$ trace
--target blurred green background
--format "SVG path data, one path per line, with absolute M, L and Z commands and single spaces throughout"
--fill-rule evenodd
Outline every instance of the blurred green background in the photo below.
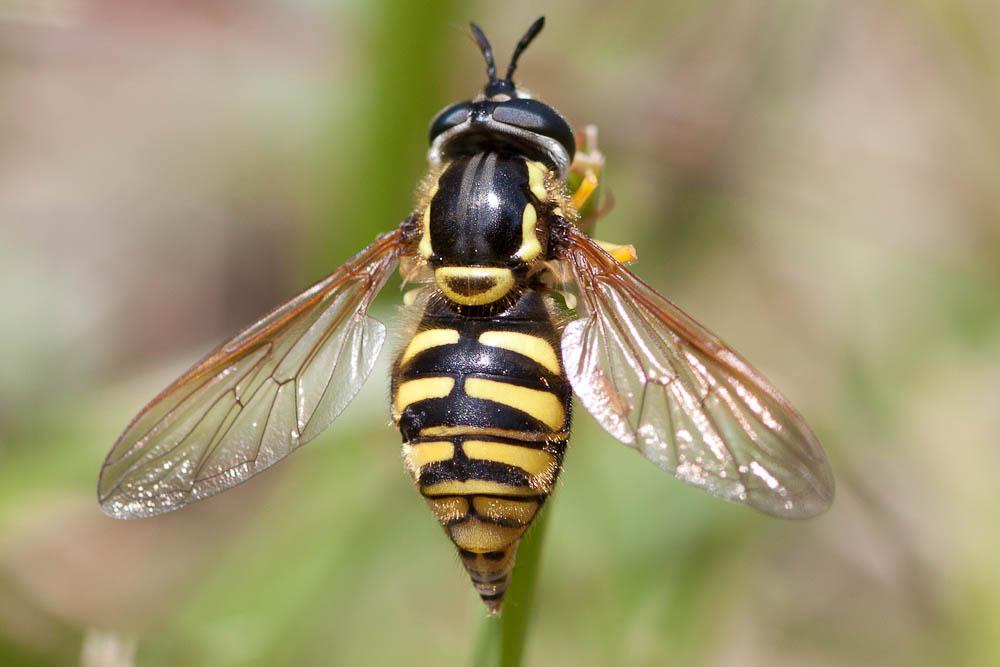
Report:
M 483 24 L 503 63 L 530 20 L 545 12 L 549 26 L 523 58 L 518 80 L 580 124 L 597 123 L 616 207 L 597 232 L 639 247 L 637 271 L 744 353 L 787 394 L 818 431 L 838 475 L 838 496 L 832 511 L 812 522 L 780 523 L 678 484 L 606 435 L 582 411 L 550 515 L 526 656 L 528 665 L 1000 665 L 1000 493 L 1000 82 L 1000 6 L 990 0 L 845 0 L 377 3 L 306 0 L 2 0 L 0 12 L 0 665 L 111 667 L 150 665 L 468 665 L 484 610 L 453 551 L 401 468 L 398 433 L 388 425 L 386 362 L 332 430 L 268 475 L 172 516 L 118 523 L 99 513 L 93 493 L 100 462 L 122 427 L 151 396 L 216 342 L 331 269 L 407 213 L 424 166 L 427 124 L 435 111 L 478 90 L 484 67 L 465 26 L 473 18 Z M 383 320 L 395 318 L 400 293 L 392 286 L 376 307 Z

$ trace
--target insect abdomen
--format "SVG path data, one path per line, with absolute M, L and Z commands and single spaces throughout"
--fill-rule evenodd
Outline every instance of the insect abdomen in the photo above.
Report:
M 539 293 L 529 290 L 502 314 L 480 318 L 457 314 L 444 300 L 427 307 L 416 334 L 397 360 L 393 377 L 393 413 L 403 436 L 403 458 L 431 509 L 454 542 L 478 592 L 492 611 L 498 610 L 508 583 L 520 539 L 551 491 L 560 470 L 569 428 L 571 388 L 563 374 L 556 330 Z

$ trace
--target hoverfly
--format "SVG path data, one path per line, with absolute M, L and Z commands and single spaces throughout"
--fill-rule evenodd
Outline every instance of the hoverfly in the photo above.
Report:
M 397 266 L 405 280 L 424 285 L 409 307 L 420 312 L 419 322 L 391 368 L 391 414 L 402 434 L 404 463 L 422 496 L 457 548 L 475 588 L 492 613 L 500 610 L 520 540 L 552 490 L 564 461 L 574 393 L 608 433 L 682 481 L 778 517 L 803 518 L 823 512 L 833 500 L 833 477 L 816 437 L 783 396 L 739 355 L 624 266 L 636 257 L 630 247 L 597 242 L 585 233 L 578 213 L 597 183 L 596 167 L 576 155 L 576 136 L 563 116 L 512 81 L 519 57 L 545 25 L 540 17 L 517 43 L 504 78 L 498 77 L 490 43 L 476 24 L 470 26 L 487 65 L 488 82 L 475 98 L 444 108 L 430 124 L 429 170 L 413 212 L 395 230 L 381 236 L 337 270 L 235 336 L 201 360 L 143 408 L 115 443 L 101 469 L 97 494 L 103 511 L 116 518 L 147 517 L 174 510 L 250 479 L 321 433 L 338 417 L 368 377 L 386 338 L 386 328 L 368 315 L 369 306 Z M 564 301 L 579 314 L 571 321 L 557 313 L 555 295 L 572 286 L 577 296 Z M 574 169 L 586 175 L 572 194 L 567 180 Z

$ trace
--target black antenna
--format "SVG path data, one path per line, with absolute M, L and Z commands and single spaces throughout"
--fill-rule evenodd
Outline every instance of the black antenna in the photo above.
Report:
M 510 81 L 516 68 L 518 59 L 522 53 L 531 43 L 544 27 L 545 19 L 542 15 L 531 25 L 515 47 L 505 78 L 506 80 Z
M 475 22 L 471 22 L 470 25 L 474 36 L 482 53 L 487 65 L 487 72 L 489 79 L 491 84 L 497 80 L 496 69 L 492 48 L 489 41 L 479 26 Z

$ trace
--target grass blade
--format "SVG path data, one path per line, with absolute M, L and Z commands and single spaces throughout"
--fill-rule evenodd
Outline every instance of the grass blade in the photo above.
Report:
M 488 616 L 482 621 L 471 663 L 473 667 L 521 667 L 533 610 L 534 592 L 538 579 L 544 538 L 548 521 L 548 507 L 552 502 L 550 498 L 546 505 L 546 510 L 541 512 L 525 536 L 518 550 L 517 562 L 511 584 L 506 594 L 501 614 L 497 617 Z

